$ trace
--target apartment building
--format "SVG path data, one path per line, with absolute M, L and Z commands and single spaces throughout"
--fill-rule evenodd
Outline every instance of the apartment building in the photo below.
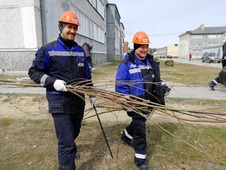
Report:
M 27 0 L 19 1 L 21 0 L 5 1 L 0 1 L 0 2 L 0 21 L 4 23 L 0 35 L 1 39 L 0 44 L 0 67 L 10 71 L 11 70 L 27 71 L 31 64 L 37 50 L 43 45 L 56 39 L 59 33 L 58 26 L 58 20 L 63 11 L 71 10 L 77 13 L 81 24 L 79 27 L 78 34 L 76 38 L 76 42 L 81 45 L 85 42 L 93 45 L 92 53 L 93 65 L 103 63 L 109 60 L 119 59 L 123 54 L 124 27 L 120 20 L 121 19 L 116 5 L 114 4 L 109 5 L 107 0 L 79 0 L 75 1 L 69 0 L 53 0 L 49 1 L 45 0 Z M 114 6 L 114 8 L 108 8 L 108 6 Z M 111 21 L 115 21 L 113 25 Z
M 214 52 L 221 56 L 222 49 L 221 48 L 223 44 L 226 40 L 226 26 L 218 27 L 205 27 L 202 23 L 199 27 L 191 31 L 188 31 L 180 35 L 179 36 L 179 57 L 182 58 L 188 58 L 189 53 L 191 53 L 194 59 L 200 59 L 203 53 L 206 52 Z

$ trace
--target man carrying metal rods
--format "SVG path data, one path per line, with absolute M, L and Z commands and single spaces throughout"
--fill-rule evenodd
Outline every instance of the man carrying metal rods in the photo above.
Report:
M 81 124 L 84 114 L 85 105 L 84 94 L 75 95 L 75 94 L 69 92 L 65 85 L 72 83 L 78 85 L 83 85 L 92 86 L 90 70 L 87 61 L 83 48 L 74 41 L 80 24 L 76 13 L 69 11 L 65 11 L 61 16 L 59 20 L 59 26 L 60 34 L 56 41 L 51 42 L 45 45 L 38 50 L 28 73 L 30 78 L 37 83 L 46 88 L 46 93 L 48 102 L 49 110 L 53 118 L 56 134 L 58 141 L 58 150 L 59 170 L 72 170 L 76 169 L 75 164 L 75 159 L 78 157 L 77 148 L 75 141 L 80 132 Z M 95 98 L 90 98 L 91 103 L 93 106 L 95 102 Z
M 159 64 L 154 60 L 152 55 L 148 54 L 149 47 L 150 41 L 146 33 L 142 31 L 135 33 L 133 39 L 134 49 L 124 60 L 119 66 L 117 71 L 116 78 L 116 85 L 115 90 L 120 93 L 136 96 L 143 99 L 149 100 L 154 103 L 164 105 L 164 88 L 168 88 L 169 91 L 168 86 L 161 84 Z M 125 128 L 121 134 L 121 138 L 124 142 L 133 147 L 135 152 L 134 163 L 142 170 L 150 170 L 146 157 L 147 153 L 146 132 L 146 118 L 145 118 L 133 111 L 127 109 L 127 113 L 132 119 L 131 123 Z M 143 114 L 150 114 L 152 109 L 150 109 L 150 113 L 143 111 Z

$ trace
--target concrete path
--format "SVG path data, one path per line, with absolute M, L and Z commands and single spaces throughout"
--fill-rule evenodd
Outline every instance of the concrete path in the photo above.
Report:
M 12 86 L 4 85 L 0 85 L 0 94 L 2 93 L 6 94 L 6 93 L 10 94 L 14 93 L 21 94 L 45 94 L 45 88 L 39 87 L 22 87 Z
M 189 86 L 191 87 L 179 86 L 173 86 L 173 87 L 170 93 L 167 97 L 168 98 L 180 98 L 199 99 L 209 99 L 222 100 L 226 100 L 226 87 L 217 87 L 216 86 L 215 91 L 210 90 L 210 88 L 208 87 L 195 87 Z M 45 94 L 45 88 L 39 87 L 22 87 L 24 88 L 13 86 L 8 86 L 0 85 L 0 94 L 3 93 L 7 94 L 5 93 L 13 94 L 11 93 L 30 94 Z M 105 90 L 109 90 L 113 91 L 114 89 L 114 87 L 107 87 L 109 88 L 105 88 Z
M 171 91 L 169 95 L 166 97 L 171 98 L 181 98 L 198 99 L 207 99 L 222 100 L 226 100 L 226 87 L 217 87 L 216 86 L 215 91 L 210 90 L 210 88 L 208 87 L 186 87 L 174 86 Z

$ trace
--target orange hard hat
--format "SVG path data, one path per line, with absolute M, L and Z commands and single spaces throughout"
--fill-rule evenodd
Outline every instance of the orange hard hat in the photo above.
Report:
M 150 44 L 151 43 L 146 33 L 142 31 L 138 31 L 140 32 L 136 32 L 133 38 L 133 41 L 131 41 L 135 44 L 143 44 L 141 45 Z
M 59 20 L 59 22 L 67 23 L 77 25 L 79 26 L 80 25 L 77 14 L 72 11 L 65 11 L 61 16 Z

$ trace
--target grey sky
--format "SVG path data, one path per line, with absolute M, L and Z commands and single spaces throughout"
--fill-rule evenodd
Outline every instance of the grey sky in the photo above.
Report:
M 189 30 L 193 30 L 197 28 L 203 23 L 206 27 L 222 26 L 226 26 L 226 0 L 108 0 L 108 2 L 116 4 L 119 11 L 121 17 L 121 21 L 124 25 L 125 29 L 125 40 L 129 42 L 129 44 L 132 48 L 132 38 L 135 32 L 140 31 L 145 31 L 149 36 L 152 42 L 150 46 L 152 48 L 160 48 L 172 44 L 179 42 L 178 34 L 179 35 Z

